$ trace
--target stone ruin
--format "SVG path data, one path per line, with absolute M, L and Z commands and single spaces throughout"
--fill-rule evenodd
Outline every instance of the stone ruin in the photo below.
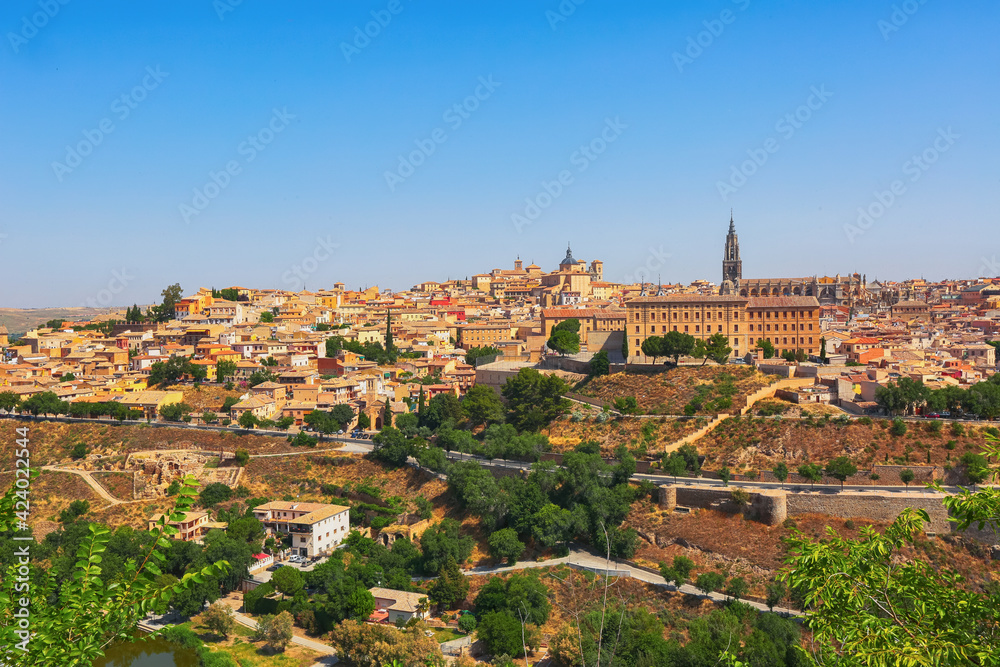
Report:
M 133 471 L 134 495 L 136 499 L 153 499 L 164 497 L 170 484 L 189 475 L 193 476 L 203 485 L 219 482 L 231 487 L 237 486 L 242 469 L 238 467 L 205 468 L 206 464 L 220 459 L 218 454 L 187 452 L 168 452 L 162 453 L 153 451 L 130 454 L 124 462 L 124 469 Z M 230 457 L 222 456 L 223 461 Z

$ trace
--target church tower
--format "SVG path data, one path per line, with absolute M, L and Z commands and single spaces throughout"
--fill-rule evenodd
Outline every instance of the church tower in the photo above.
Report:
M 731 211 L 731 218 L 724 251 L 722 285 L 721 294 L 734 294 L 738 292 L 742 276 L 742 262 L 740 258 L 739 244 Z

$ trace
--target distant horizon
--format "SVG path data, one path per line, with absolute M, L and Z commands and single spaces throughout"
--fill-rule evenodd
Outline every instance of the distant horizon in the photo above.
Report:
M 603 259 L 608 280 L 718 281 L 724 236 L 733 208 L 747 276 L 804 276 L 856 272 L 886 280 L 898 275 L 961 279 L 1000 274 L 1000 198 L 995 165 L 1000 129 L 996 121 L 999 4 L 977 0 L 961 4 L 846 1 L 833 6 L 730 0 L 677 4 L 566 2 L 421 3 L 399 0 L 269 6 L 244 2 L 55 4 L 13 0 L 0 6 L 0 69 L 8 95 L 0 97 L 0 121 L 7 130 L 0 172 L 0 267 L 2 308 L 46 307 L 39 304 L 138 304 L 176 281 L 187 289 L 228 282 L 293 290 L 336 282 L 404 289 L 418 282 L 468 275 L 521 258 L 553 269 L 569 239 L 580 257 Z

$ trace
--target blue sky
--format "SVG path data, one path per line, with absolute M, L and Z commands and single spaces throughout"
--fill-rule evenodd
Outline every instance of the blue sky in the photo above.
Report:
M 552 270 L 571 240 L 577 259 L 603 259 L 607 279 L 718 280 L 730 209 L 734 208 L 746 278 L 865 272 L 869 278 L 974 277 L 999 256 L 997 168 L 1000 47 L 994 35 L 1000 12 L 997 2 L 767 2 L 760 0 L 666 3 L 593 0 L 582 2 L 301 2 L 105 2 L 9 0 L 0 5 L 0 307 L 131 304 L 157 300 L 164 285 L 322 288 L 341 280 L 353 288 L 375 284 L 396 289 L 510 265 L 516 255 Z

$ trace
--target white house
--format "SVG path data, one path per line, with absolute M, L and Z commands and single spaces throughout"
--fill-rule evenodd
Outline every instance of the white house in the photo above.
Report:
M 427 597 L 425 594 L 400 591 L 386 588 L 375 587 L 368 590 L 375 597 L 376 607 L 369 620 L 376 622 L 389 623 L 394 623 L 399 619 L 405 622 L 414 617 L 423 618 L 428 617 L 428 606 L 425 601 L 421 612 L 421 600 L 426 601 Z
M 269 533 L 288 534 L 292 536 L 291 550 L 293 555 L 314 556 L 328 552 L 342 542 L 346 537 L 350 529 L 348 507 L 330 504 L 298 502 L 274 501 L 257 506 L 253 511 L 255 516 L 262 522 Z

